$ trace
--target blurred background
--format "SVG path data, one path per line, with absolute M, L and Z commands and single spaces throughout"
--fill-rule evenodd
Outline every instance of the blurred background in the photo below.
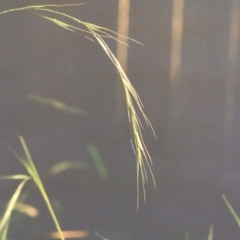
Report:
M 120 38 L 131 46 L 122 45 L 111 39 L 105 40 L 122 65 L 142 100 L 146 114 L 151 122 L 157 135 L 157 140 L 145 125 L 143 135 L 153 161 L 153 171 L 157 186 L 156 191 L 151 181 L 146 187 L 147 203 L 141 202 L 138 212 L 136 206 L 136 159 L 131 146 L 131 137 L 123 87 L 115 68 L 97 42 L 92 41 L 84 36 L 67 31 L 31 12 L 17 12 L 0 15 L 0 175 L 25 173 L 24 169 L 10 151 L 10 147 L 21 153 L 22 149 L 18 139 L 19 133 L 24 137 L 58 215 L 63 230 L 76 231 L 77 238 L 100 239 L 94 232 L 110 240 L 119 239 L 131 240 L 140 239 L 152 240 L 207 239 L 209 229 L 214 228 L 214 240 L 237 239 L 240 235 L 239 229 L 221 197 L 222 193 L 226 195 L 236 211 L 240 213 L 240 126 L 239 92 L 240 62 L 239 48 L 240 20 L 240 0 L 191 1 L 183 0 L 88 0 L 87 4 L 77 7 L 57 9 L 80 19 L 105 27 L 139 41 L 142 45 Z M 31 194 L 27 202 L 39 210 L 39 216 L 35 219 L 25 216 L 16 216 L 11 228 L 11 239 L 48 239 L 47 234 L 55 229 L 38 191 L 29 185 Z M 11 1 L 1 0 L 0 11 L 23 6 L 52 3 L 61 4 L 67 1 L 27 0 Z M 13 193 L 18 183 L 14 182 L 0 182 L 1 209 Z M 76 162 L 77 169 L 63 171 L 56 174 L 49 174 L 50 167 L 63 162 Z

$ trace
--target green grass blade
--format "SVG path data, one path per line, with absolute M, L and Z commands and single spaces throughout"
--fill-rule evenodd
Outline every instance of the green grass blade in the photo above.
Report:
M 85 170 L 87 167 L 86 163 L 82 162 L 72 161 L 65 161 L 60 163 L 59 163 L 53 166 L 49 169 L 49 173 L 52 175 L 54 175 L 60 173 L 60 172 L 65 171 L 71 169 L 76 169 Z
M 7 206 L 6 210 L 0 222 L 0 233 L 2 232 L 5 226 L 10 220 L 11 215 L 13 210 L 20 195 L 23 187 L 25 184 L 29 179 L 24 179 L 19 185 L 15 191 Z
M 239 217 L 233 208 L 228 200 L 224 194 L 223 193 L 222 197 L 229 210 L 233 216 L 236 222 L 240 229 L 240 218 Z
M 32 170 L 28 163 L 28 161 L 27 163 L 25 159 L 24 159 L 16 153 L 16 151 L 10 147 L 9 148 L 12 153 L 16 158 L 17 159 L 22 163 L 29 174 L 31 176 L 33 175 Z
M 8 231 L 9 227 L 9 221 L 7 221 L 3 228 L 2 232 L 0 232 L 0 240 L 6 240 L 7 238 Z
M 214 232 L 214 226 L 212 223 L 209 228 L 208 239 L 209 240 L 213 240 Z
M 12 175 L 0 176 L 0 180 L 27 180 L 31 178 L 27 175 L 23 175 L 19 174 L 17 175 Z
M 186 232 L 185 230 L 184 239 L 185 240 L 190 240 L 190 234 L 188 230 Z
M 49 212 L 52 218 L 56 228 L 59 233 L 59 235 L 61 238 L 61 240 L 65 240 L 64 236 L 61 229 L 60 225 L 55 214 L 50 201 L 46 192 L 43 184 L 38 173 L 34 164 L 32 158 L 25 141 L 23 137 L 21 135 L 19 138 L 21 143 L 26 157 L 24 166 L 27 166 L 27 170 L 31 176 L 33 180 L 37 186 L 45 202 Z
M 96 235 L 103 240 L 107 240 L 109 239 L 105 238 L 98 233 L 99 232 L 94 231 L 95 235 Z
M 107 170 L 99 153 L 99 152 L 96 147 L 91 144 L 90 143 L 87 147 L 87 149 L 91 156 L 95 164 L 97 170 L 100 177 L 104 179 L 107 179 L 108 175 L 108 174 Z
M 76 115 L 82 116 L 86 116 L 87 114 L 87 112 L 81 109 L 74 107 L 68 105 L 55 99 L 43 97 L 39 96 L 35 94 L 29 94 L 25 96 L 27 99 L 38 103 L 44 105 L 49 106 L 53 108 L 55 108 L 64 112 L 65 112 Z

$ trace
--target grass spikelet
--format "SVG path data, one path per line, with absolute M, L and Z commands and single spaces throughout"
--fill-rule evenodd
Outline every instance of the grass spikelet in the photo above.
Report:
M 143 117 L 148 127 L 152 129 L 154 136 L 156 137 L 153 129 L 150 122 L 144 113 L 143 109 L 143 105 L 139 96 L 128 78 L 121 65 L 106 43 L 104 38 L 110 38 L 119 41 L 116 37 L 121 35 L 113 31 L 103 27 L 98 26 L 94 24 L 82 21 L 65 13 L 54 10 L 51 8 L 68 7 L 72 7 L 81 5 L 83 4 L 62 4 L 36 5 L 13 9 L 1 12 L 0 14 L 12 12 L 17 11 L 31 11 L 36 14 L 67 30 L 80 34 L 85 33 L 86 37 L 92 40 L 95 39 L 99 44 L 107 55 L 118 71 L 122 81 L 125 91 L 125 95 L 128 115 L 132 133 L 132 142 L 135 154 L 136 154 L 137 170 L 137 209 L 139 205 L 140 187 L 140 183 L 142 186 L 144 201 L 146 201 L 145 184 L 148 182 L 147 171 L 150 172 L 154 185 L 156 186 L 153 174 L 151 169 L 152 161 L 150 156 L 148 152 L 141 133 L 142 125 L 138 116 L 135 109 L 135 105 L 136 105 Z M 62 17 L 75 22 L 77 26 L 71 25 L 67 23 L 54 18 L 43 15 L 42 13 L 46 14 L 49 13 L 54 14 L 57 16 Z M 133 39 L 127 38 L 130 40 L 139 43 Z

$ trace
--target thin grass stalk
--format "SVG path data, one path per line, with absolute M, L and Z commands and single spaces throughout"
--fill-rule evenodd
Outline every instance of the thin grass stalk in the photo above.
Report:
M 59 233 L 61 240 L 65 240 L 64 236 L 61 229 L 60 225 L 55 214 L 50 201 L 48 197 L 45 189 L 39 175 L 33 162 L 32 158 L 25 141 L 23 137 L 21 135 L 19 138 L 21 143 L 26 157 L 25 161 L 21 160 L 21 162 L 25 162 L 24 166 L 25 166 L 39 190 L 46 204 L 54 223 L 56 228 Z
M 8 231 L 9 227 L 9 222 L 10 220 L 6 222 L 1 233 L 0 234 L 0 240 L 6 240 L 7 238 Z
M 143 105 L 140 98 L 131 83 L 121 65 L 106 43 L 102 38 L 110 38 L 114 39 L 119 42 L 119 40 L 114 36 L 120 36 L 136 42 L 134 39 L 128 38 L 106 28 L 102 27 L 86 22 L 80 20 L 64 13 L 47 8 L 50 7 L 56 7 L 77 6 L 81 4 L 70 4 L 56 5 L 52 4 L 50 5 L 37 5 L 20 8 L 17 8 L 6 11 L 0 12 L 0 14 L 16 11 L 33 10 L 47 12 L 70 19 L 83 26 L 86 29 L 79 28 L 61 21 L 39 14 L 42 17 L 54 23 L 63 28 L 77 33 L 81 33 L 81 32 L 89 34 L 96 39 L 116 68 L 121 78 L 124 88 L 128 115 L 133 135 L 133 140 L 134 152 L 136 153 L 137 171 L 137 208 L 139 205 L 139 187 L 140 175 L 142 180 L 142 185 L 144 200 L 146 200 L 145 191 L 145 183 L 148 181 L 147 176 L 147 172 L 145 166 L 145 162 L 147 165 L 150 173 L 153 180 L 154 186 L 156 186 L 155 180 L 151 169 L 152 161 L 146 147 L 141 133 L 142 125 L 136 112 L 135 107 L 133 101 L 135 103 L 143 117 L 146 122 L 147 126 L 151 128 L 156 138 L 154 131 L 150 122 L 146 116 L 143 111 Z M 29 165 L 23 162 L 26 168 L 30 167 L 29 171 L 34 171 L 32 174 L 36 173 L 34 169 L 31 168 L 32 163 Z
M 188 229 L 186 232 L 185 230 L 184 236 L 184 240 L 190 240 L 190 233 Z
M 25 184 L 30 178 L 26 179 L 24 179 L 19 185 L 15 191 L 6 208 L 6 210 L 0 222 L 0 234 L 6 226 L 6 224 L 10 224 L 9 223 L 13 210 L 20 195 L 23 187 Z M 6 232 L 6 229 L 5 230 Z
M 240 228 L 240 219 L 238 215 L 230 203 L 225 195 L 223 193 L 222 197 L 229 210 L 234 218 L 239 228 Z
M 212 223 L 209 228 L 208 239 L 209 240 L 213 240 L 214 232 L 214 226 Z

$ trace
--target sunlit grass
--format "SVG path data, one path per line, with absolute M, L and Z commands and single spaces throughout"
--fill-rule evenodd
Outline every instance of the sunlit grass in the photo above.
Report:
M 212 223 L 209 228 L 209 231 L 207 240 L 213 240 L 214 234 L 214 226 Z
M 11 220 L 11 216 L 16 205 L 23 188 L 27 181 L 31 179 L 32 178 L 26 175 L 14 175 L 12 176 L 4 176 L 0 177 L 0 180 L 22 180 L 20 184 L 18 186 L 8 203 L 6 207 L 6 209 L 0 221 L 0 239 L 3 240 L 7 238 L 7 234 L 10 220 Z
M 209 227 L 209 229 L 208 233 L 207 240 L 213 240 L 214 234 L 214 226 L 212 223 Z M 184 234 L 184 240 L 189 240 L 193 238 L 191 237 L 190 236 L 190 231 L 188 230 L 186 230 Z
M 0 233 L 0 240 L 6 240 L 7 238 L 9 223 L 8 221 L 4 226 L 2 231 Z
M 24 139 L 21 135 L 19 138 L 23 148 L 24 153 L 24 157 L 19 156 L 13 149 L 12 151 L 16 158 L 23 164 L 29 175 L 22 182 L 21 189 L 27 180 L 32 179 L 35 183 L 41 194 L 45 202 L 50 214 L 52 218 L 56 228 L 59 233 L 61 240 L 65 240 L 60 226 L 56 216 L 52 207 L 51 203 L 45 190 L 44 186 L 36 168 Z M 20 190 L 18 190 L 18 196 L 17 194 L 18 198 L 20 194 Z M 17 200 L 17 198 L 14 203 L 15 206 Z M 12 210 L 14 207 L 13 205 Z
M 25 96 L 26 98 L 27 99 L 35 102 L 39 104 L 46 105 L 64 112 L 76 115 L 82 116 L 86 116 L 87 114 L 87 112 L 81 109 L 76 107 L 70 106 L 56 99 L 44 97 L 34 94 L 29 94 Z
M 144 200 L 146 200 L 145 187 L 146 182 L 148 182 L 147 171 L 147 167 L 153 180 L 154 185 L 156 186 L 153 174 L 151 169 L 152 161 L 145 144 L 141 133 L 142 125 L 136 111 L 135 106 L 136 105 L 143 117 L 146 122 L 147 126 L 153 129 L 150 122 L 146 116 L 143 111 L 143 105 L 137 93 L 132 85 L 123 68 L 111 50 L 105 42 L 104 38 L 108 38 L 113 39 L 124 44 L 117 36 L 121 36 L 121 39 L 126 38 L 129 40 L 136 41 L 130 38 L 125 37 L 115 32 L 103 27 L 101 27 L 91 23 L 82 21 L 79 19 L 71 16 L 62 12 L 56 11 L 50 8 L 71 7 L 78 6 L 83 4 L 72 4 L 62 4 L 36 5 L 19 8 L 12 9 L 0 12 L 0 14 L 8 13 L 18 11 L 30 11 L 59 26 L 67 30 L 80 34 L 85 34 L 86 37 L 93 40 L 94 39 L 97 41 L 109 58 L 116 68 L 122 81 L 123 86 L 125 91 L 126 105 L 132 132 L 132 140 L 134 151 L 136 155 L 137 167 L 137 207 L 139 206 L 140 188 L 140 183 L 142 186 Z M 77 26 L 72 25 L 55 18 L 50 17 L 42 14 L 46 14 L 48 13 L 55 14 L 55 16 L 62 17 L 75 22 Z
M 105 238 L 99 234 L 99 233 L 95 231 L 94 233 L 100 238 L 103 240 L 108 240 L 110 239 Z
M 223 193 L 222 197 L 230 212 L 234 218 L 239 228 L 240 228 L 240 219 L 238 215 L 230 203 L 225 195 Z
M 86 170 L 87 168 L 87 164 L 83 162 L 75 161 L 63 161 L 65 162 L 61 162 L 57 164 L 56 164 L 49 169 L 49 173 L 52 175 L 54 175 L 67 170 Z

